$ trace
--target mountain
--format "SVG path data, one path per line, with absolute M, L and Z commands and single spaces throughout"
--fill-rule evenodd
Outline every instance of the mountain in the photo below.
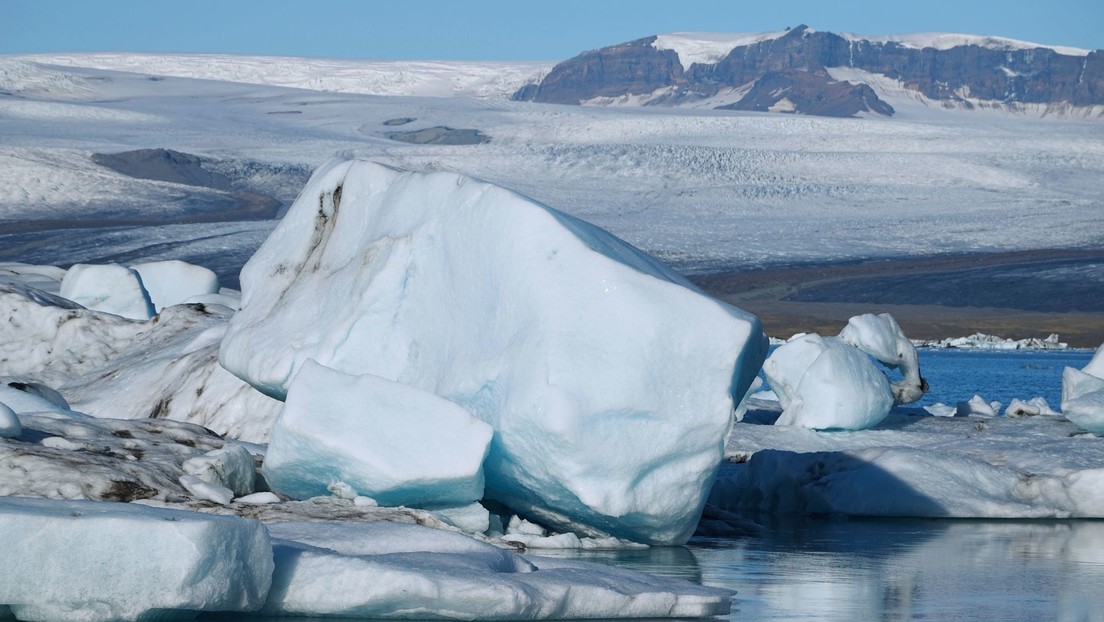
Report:
M 610 104 L 687 106 L 847 117 L 863 114 L 891 116 L 895 111 L 889 100 L 917 100 L 930 106 L 972 109 L 991 108 L 1073 116 L 1104 116 L 1104 52 L 1045 46 L 997 37 L 939 34 L 873 39 L 813 30 L 803 25 L 775 33 L 739 34 L 682 33 L 654 36 L 582 53 L 555 66 L 543 79 L 517 90 L 514 100 L 569 104 Z

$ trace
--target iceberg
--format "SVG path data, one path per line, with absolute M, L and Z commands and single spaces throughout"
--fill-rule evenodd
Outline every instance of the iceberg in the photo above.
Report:
M 231 320 L 220 350 L 221 365 L 265 393 L 283 400 L 293 377 L 308 359 L 350 375 L 371 374 L 423 390 L 455 403 L 495 429 L 486 465 L 486 496 L 555 528 L 661 544 L 681 543 L 694 531 L 737 404 L 753 381 L 768 347 L 757 318 L 706 296 L 669 268 L 602 230 L 502 188 L 456 174 L 403 172 L 367 161 L 339 159 L 318 169 L 286 216 L 242 271 L 242 305 Z
M 285 404 L 273 428 L 262 471 L 272 490 L 300 500 L 327 494 L 331 485 L 340 482 L 352 488 L 350 496 L 367 495 L 385 506 L 446 507 L 468 505 L 482 498 L 484 489 L 483 462 L 487 455 L 492 433 L 490 426 L 472 417 L 462 407 L 422 390 L 371 375 L 351 376 L 308 361 L 292 381 Z
M 910 409 L 895 409 L 877 430 L 823 433 L 796 427 L 747 424 L 735 426 L 725 453 L 729 459 L 723 466 L 708 504 L 721 510 L 740 513 L 803 514 L 884 517 L 931 517 L 1023 519 L 1104 518 L 1104 445 L 1078 431 L 1074 423 L 1055 417 L 936 417 Z
M 270 539 L 264 526 L 258 521 L 128 504 L 87 501 L 58 501 L 9 497 L 0 499 L 0 531 L 3 535 L 3 562 L 0 566 L 0 605 L 7 605 L 18 619 L 84 622 L 129 621 L 191 616 L 200 611 L 246 612 L 260 609 L 268 593 L 274 568 Z
M 118 315 L 133 320 L 146 320 L 157 314 L 138 272 L 116 264 L 97 265 L 91 264 L 76 264 L 67 271 L 60 285 L 59 295 L 92 310 Z
M 889 413 L 894 401 L 889 382 L 864 353 L 837 338 L 809 334 L 797 338 L 778 348 L 763 365 L 763 373 L 776 395 L 783 410 L 775 425 L 793 425 L 816 429 L 866 429 L 878 424 Z
M 823 337 L 813 334 L 797 334 L 777 349 L 764 364 L 763 373 L 784 409 L 776 425 L 795 425 L 815 429 L 859 430 L 875 426 L 888 415 L 893 405 L 914 402 L 929 388 L 920 374 L 916 350 L 890 314 L 853 316 L 837 337 Z M 886 368 L 900 370 L 903 379 L 890 383 L 885 374 L 872 365 L 871 356 Z
M 887 313 L 877 315 L 867 314 L 851 317 L 839 335 L 840 340 L 851 345 L 868 354 L 891 370 L 898 370 L 903 378 L 899 381 L 891 382 L 891 387 L 896 404 L 907 404 L 919 400 L 928 389 L 926 381 L 920 376 L 918 357 L 915 347 L 905 335 L 893 317 Z
M 730 610 L 732 592 L 595 564 L 518 555 L 461 535 L 413 525 L 391 523 L 355 524 L 288 523 L 271 524 L 276 568 L 270 594 L 262 613 L 273 615 L 330 616 L 376 618 L 467 619 L 565 619 L 703 617 L 726 614 Z
M 156 318 L 142 323 L 113 314 L 81 308 L 71 302 L 30 287 L 20 280 L 0 280 L 0 314 L 11 319 L 0 324 L 0 373 L 23 386 L 48 388 L 56 400 L 61 392 L 74 409 L 100 418 L 167 418 L 196 423 L 240 440 L 266 442 L 281 403 L 266 396 L 222 368 L 217 361 L 219 343 L 232 312 L 224 307 L 191 305 L 166 307 Z
M 219 294 L 220 289 L 217 275 L 207 268 L 177 260 L 168 260 L 136 264 L 129 267 L 140 275 L 142 283 L 148 293 L 151 302 L 158 313 L 165 307 L 183 303 L 192 298 Z
M 1061 409 L 1064 416 L 1079 427 L 1096 435 L 1104 435 L 1104 343 L 1095 352 L 1089 363 L 1081 371 L 1067 366 L 1063 372 Z

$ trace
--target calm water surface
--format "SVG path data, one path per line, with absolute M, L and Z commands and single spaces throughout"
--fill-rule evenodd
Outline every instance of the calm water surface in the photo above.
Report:
M 1104 620 L 1104 521 L 1027 522 L 1023 521 L 884 520 L 810 520 L 797 524 L 769 527 L 760 536 L 731 540 L 694 540 L 686 547 L 636 551 L 566 552 L 562 554 L 738 590 L 730 620 L 1031 620 Z

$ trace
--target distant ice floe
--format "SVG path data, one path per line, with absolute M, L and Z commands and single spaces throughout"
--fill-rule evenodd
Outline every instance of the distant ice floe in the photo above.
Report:
M 913 340 L 915 347 L 945 349 L 955 348 L 962 349 L 995 350 L 1064 350 L 1068 348 L 1068 344 L 1059 340 L 1059 334 L 1053 333 L 1044 339 L 1030 338 L 1016 340 L 980 333 L 975 333 L 969 336 L 953 338 L 946 338 L 939 340 Z

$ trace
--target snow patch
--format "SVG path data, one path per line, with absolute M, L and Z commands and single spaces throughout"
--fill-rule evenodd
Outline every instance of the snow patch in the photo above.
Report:
M 684 70 L 689 70 L 692 64 L 715 64 L 728 55 L 734 48 L 779 38 L 787 34 L 787 30 L 773 32 L 753 33 L 678 32 L 658 35 L 652 45 L 657 50 L 674 50 L 678 55 Z

